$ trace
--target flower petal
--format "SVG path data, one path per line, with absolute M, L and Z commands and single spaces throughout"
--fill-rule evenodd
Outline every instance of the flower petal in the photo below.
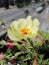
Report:
M 34 38 L 36 36 L 39 29 L 39 24 L 40 24 L 38 20 L 39 19 L 35 19 L 33 20 L 32 21 L 31 16 L 28 16 L 26 19 L 22 18 L 12 22 L 10 26 L 11 27 L 8 31 L 8 35 L 11 40 L 16 40 L 17 41 L 23 39 L 30 38 Z

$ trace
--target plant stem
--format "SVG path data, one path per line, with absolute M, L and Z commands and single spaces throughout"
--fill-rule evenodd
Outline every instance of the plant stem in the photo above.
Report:
M 32 65 L 37 65 L 37 53 L 35 53 L 35 58 L 36 59 L 32 60 Z
M 4 61 L 5 60 L 1 60 L 1 65 L 6 65 Z

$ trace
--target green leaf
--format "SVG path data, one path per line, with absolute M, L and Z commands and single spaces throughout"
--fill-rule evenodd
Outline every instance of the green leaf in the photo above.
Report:
M 0 65 L 6 65 L 6 61 L 4 60 L 0 60 Z
M 14 54 L 16 55 L 14 55 L 16 58 L 20 55 L 25 53 L 21 51 Z
M 27 59 L 28 57 L 28 60 L 32 59 L 33 54 L 32 56 L 28 53 L 26 56 Z
M 26 62 L 22 62 L 22 64 L 20 65 L 28 65 L 28 63 Z
M 49 32 L 43 31 L 38 32 L 41 34 L 42 39 L 49 39 Z
M 6 45 L 6 42 L 3 40 L 1 40 L 0 43 L 0 45 Z
M 4 19 L 1 19 L 0 21 L 0 25 L 4 24 Z
M 43 54 L 39 54 L 41 55 L 38 55 L 39 59 L 43 59 L 44 55 Z
M 30 49 L 31 47 L 31 45 L 30 44 L 26 44 L 26 48 Z
M 8 55 L 9 54 L 11 53 L 11 49 L 7 49 L 6 51 Z
M 18 50 L 21 50 L 22 49 L 22 45 L 20 44 L 17 45 Z
M 32 40 L 29 38 L 27 38 L 28 42 L 32 45 L 30 46 L 33 46 L 33 40 Z
M 45 59 L 47 60 L 44 60 L 43 64 L 45 64 L 49 65 L 49 59 Z
M 9 60 L 11 59 L 12 54 L 6 54 L 5 58 Z

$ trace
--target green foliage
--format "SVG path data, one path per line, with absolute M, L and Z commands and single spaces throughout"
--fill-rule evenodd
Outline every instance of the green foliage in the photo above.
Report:
M 49 32 L 43 31 L 38 32 L 41 34 L 42 39 L 49 39 Z
M 0 25 L 4 25 L 4 19 L 1 19 L 0 21 Z
M 17 63 L 20 63 L 20 65 L 28 65 L 28 61 L 30 61 L 33 60 L 35 58 L 35 53 L 37 53 L 37 62 L 38 62 L 38 65 L 49 65 L 49 33 L 44 31 L 41 31 L 39 33 L 40 34 L 40 38 L 36 38 L 32 40 L 28 38 L 27 40 L 22 40 L 18 42 L 21 42 L 21 43 L 19 43 L 15 41 L 12 44 L 14 44 L 14 48 L 11 49 L 6 48 L 7 43 L 4 40 L 0 41 L 0 49 L 2 49 L 3 50 L 3 53 L 5 51 L 7 53 L 5 54 L 5 60 L 7 62 L 12 59 L 13 56 L 15 59 L 17 59 Z M 44 41 L 44 43 L 42 44 L 39 41 Z M 21 42 L 21 41 L 23 41 Z M 22 43 L 22 42 L 24 42 Z M 4 50 L 3 49 L 4 49 Z M 1 50 L 0 50 L 1 51 Z
M 26 62 L 24 62 L 20 65 L 28 65 L 28 63 Z
M 40 54 L 42 55 L 38 55 L 38 65 L 42 65 L 43 61 L 43 59 L 44 55 Z
M 18 50 L 21 50 L 22 49 L 22 45 L 20 44 L 17 45 Z
M 16 4 L 18 8 L 20 8 L 31 3 L 33 1 L 31 0 L 17 0 Z
M 47 60 L 43 59 L 44 57 L 44 55 L 42 54 L 38 56 L 38 65 L 49 65 L 49 59 L 45 59 Z
M 6 45 L 6 43 L 3 39 L 1 42 L 0 40 L 0 45 Z

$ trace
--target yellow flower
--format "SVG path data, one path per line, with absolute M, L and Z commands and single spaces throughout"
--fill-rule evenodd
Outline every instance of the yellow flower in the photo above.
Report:
M 8 35 L 11 40 L 13 40 L 17 41 L 23 39 L 31 38 L 35 38 L 38 32 L 39 28 L 39 24 L 40 24 L 38 20 L 39 19 L 35 19 L 33 20 L 32 21 L 31 16 L 28 16 L 26 19 L 22 18 L 14 21 L 11 23 L 10 28 L 8 31 Z

